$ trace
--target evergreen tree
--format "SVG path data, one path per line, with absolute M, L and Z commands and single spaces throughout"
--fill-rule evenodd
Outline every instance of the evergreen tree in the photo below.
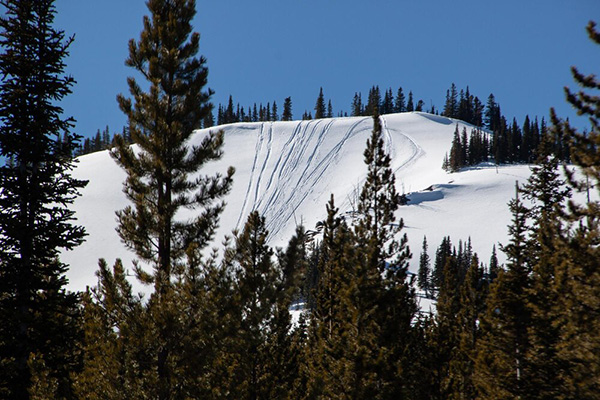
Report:
M 418 278 L 417 282 L 420 289 L 421 289 L 425 292 L 425 296 L 428 297 L 430 296 L 429 291 L 430 290 L 431 272 L 430 258 L 428 254 L 428 247 L 426 237 L 424 237 L 423 242 L 422 251 L 420 256 L 418 274 Z
M 355 93 L 353 100 L 352 107 L 352 116 L 360 116 L 364 114 L 364 112 L 360 93 Z
M 458 95 L 456 85 L 452 82 L 451 88 L 447 91 L 445 105 L 442 114 L 447 117 L 453 118 L 457 116 L 458 108 Z
M 379 340 L 379 355 L 372 349 L 370 354 L 364 354 L 363 363 L 374 363 L 369 368 L 381 368 L 379 376 L 382 392 L 385 396 L 400 397 L 407 389 L 404 375 L 399 371 L 406 371 L 411 333 L 411 322 L 416 312 L 414 292 L 407 280 L 408 264 L 411 254 L 407 244 L 406 234 L 398 238 L 404 226 L 402 218 L 396 223 L 395 212 L 400 204 L 400 197 L 395 188 L 395 179 L 391 166 L 391 158 L 385 151 L 381 124 L 379 116 L 375 114 L 373 130 L 364 153 L 365 163 L 368 168 L 367 177 L 359 198 L 358 209 L 359 219 L 356 225 L 355 232 L 361 253 L 354 283 L 358 291 L 356 295 L 359 321 L 363 320 L 365 330 Z M 374 315 L 374 321 L 364 320 L 370 314 Z M 368 336 L 366 336 L 362 345 L 367 346 Z
M 264 218 L 254 211 L 249 216 L 243 231 L 236 236 L 234 246 L 228 249 L 225 255 L 225 263 L 230 264 L 229 269 L 233 271 L 237 298 L 234 320 L 239 329 L 233 348 L 229 350 L 231 354 L 231 375 L 229 379 L 229 396 L 242 399 L 267 398 L 265 391 L 268 387 L 268 383 L 277 377 L 266 375 L 268 360 L 268 338 L 273 332 L 278 300 L 277 282 L 282 278 L 273 259 L 273 251 L 266 243 L 268 232 L 266 231 Z
M 393 94 L 391 88 L 390 88 L 385 92 L 384 99 L 382 105 L 381 114 L 389 114 L 394 112 Z
M 560 330 L 560 345 L 558 349 L 558 358 L 564 366 L 561 376 L 564 386 L 560 398 L 564 399 L 587 398 L 597 398 L 600 390 L 600 386 L 597 378 L 600 374 L 600 364 L 596 361 L 600 350 L 600 309 L 597 302 L 600 297 L 600 272 L 598 260 L 600 259 L 600 202 L 589 195 L 593 187 L 598 194 L 600 190 L 600 123 L 599 119 L 600 101 L 596 94 L 600 86 L 598 78 L 594 74 L 584 75 L 576 68 L 572 67 L 573 78 L 580 87 L 580 91 L 574 92 L 565 88 L 567 100 L 577 111 L 579 115 L 587 117 L 590 123 L 590 132 L 580 133 L 566 121 L 561 121 L 551 109 L 552 131 L 556 141 L 566 141 L 570 148 L 571 159 L 581 173 L 578 178 L 573 171 L 566 170 L 569 185 L 576 191 L 587 194 L 585 203 L 579 204 L 571 201 L 564 217 L 570 231 L 568 235 L 557 235 L 560 241 L 555 252 L 553 262 L 555 266 L 556 284 L 560 298 L 560 307 L 557 311 Z M 587 27 L 588 34 L 593 43 L 600 44 L 600 35 L 594 22 L 590 21 Z
M 271 119 L 272 121 L 276 121 L 279 119 L 278 112 L 278 108 L 276 102 L 274 101 L 273 103 L 271 115 Z
M 564 367 L 558 357 L 560 325 L 556 310 L 562 306 L 562 294 L 555 279 L 557 259 L 556 255 L 560 253 L 559 238 L 565 237 L 566 232 L 561 219 L 562 209 L 566 200 L 570 195 L 570 191 L 561 178 L 558 169 L 558 158 L 552 154 L 552 144 L 549 134 L 545 136 L 539 148 L 538 164 L 532 167 L 532 174 L 523 188 L 524 197 L 532 202 L 530 213 L 531 223 L 531 242 L 529 246 L 531 254 L 532 271 L 531 278 L 531 287 L 528 294 L 528 307 L 531 313 L 531 323 L 529 329 L 530 346 L 528 356 L 530 367 L 530 383 L 538 398 L 555 398 L 563 389 L 561 379 Z
M 73 39 L 53 27 L 55 12 L 54 0 L 27 1 L 1 0 L 0 5 L 5 9 L 0 21 L 0 41 L 3 51 L 0 55 L 0 156 L 3 160 L 0 169 L 0 210 L 0 344 L 0 398 L 28 399 L 36 394 L 53 393 L 62 398 L 72 398 L 69 372 L 79 368 L 80 360 L 75 348 L 80 337 L 78 295 L 65 290 L 67 280 L 65 276 L 68 266 L 59 260 L 61 250 L 70 250 L 82 243 L 85 233 L 84 228 L 74 224 L 74 212 L 69 207 L 87 182 L 72 178 L 70 172 L 74 167 L 73 154 L 80 136 L 70 133 L 75 119 L 63 117 L 59 102 L 71 92 L 75 79 L 64 75 L 64 62 Z M 43 388 L 37 384 L 45 382 L 51 385 Z
M 415 106 L 415 111 L 420 112 L 424 111 L 423 110 L 424 104 L 423 100 L 420 99 L 417 103 L 416 108 Z
M 500 106 L 496 103 L 494 95 L 491 93 L 488 97 L 487 103 L 484 116 L 484 121 L 488 129 L 495 132 L 499 127 L 501 114 L 500 111 Z
M 355 256 L 351 231 L 337 214 L 338 210 L 334 205 L 333 194 L 327 205 L 327 218 L 323 223 L 323 239 L 319 248 L 317 264 L 318 278 L 315 294 L 315 307 L 311 310 L 308 340 L 301 370 L 301 379 L 306 382 L 306 398 L 332 397 L 350 398 L 352 389 L 349 383 L 356 383 L 352 374 L 354 367 L 352 355 L 355 350 L 356 334 L 352 328 L 352 316 L 348 311 L 350 297 L 349 286 L 354 278 L 354 265 Z
M 446 262 L 447 258 L 451 256 L 452 252 L 452 246 L 451 242 L 450 237 L 444 237 L 441 243 L 436 251 L 436 255 L 434 263 L 434 267 L 432 275 L 432 287 L 438 290 L 442 287 L 444 280 L 444 269 Z
M 154 291 L 144 306 L 146 330 L 152 336 L 138 352 L 147 358 L 139 367 L 141 376 L 150 378 L 140 381 L 149 397 L 164 399 L 183 396 L 183 387 L 178 383 L 188 357 L 180 345 L 185 342 L 186 322 L 185 313 L 192 298 L 181 296 L 177 282 L 196 277 L 202 249 L 211 241 L 224 205 L 219 199 L 229 191 L 233 171 L 231 167 L 226 175 L 189 177 L 201 169 L 206 162 L 220 158 L 224 133 L 209 133 L 198 146 L 187 146 L 189 138 L 210 110 L 209 99 L 212 91 L 203 91 L 208 73 L 203 57 L 196 57 L 199 46 L 199 33 L 192 33 L 191 22 L 196 12 L 194 0 L 150 0 L 147 4 L 151 17 L 144 17 L 144 28 L 139 41 L 131 40 L 129 45 L 130 53 L 126 63 L 148 79 L 150 85 L 148 93 L 143 91 L 134 78 L 128 79 L 132 100 L 119 95 L 119 105 L 129 120 L 129 131 L 140 151 L 135 153 L 119 136 L 111 154 L 127 174 L 125 193 L 133 205 L 118 212 L 118 233 L 128 248 L 134 251 L 139 259 L 153 268 L 150 273 L 137 263 L 134 269 L 137 277 L 142 283 L 154 285 Z M 183 208 L 201 210 L 190 220 L 178 220 L 175 215 Z
M 485 301 L 487 293 L 483 284 L 483 270 L 480 266 L 478 258 L 475 253 L 471 259 L 468 270 L 459 290 L 460 307 L 456 317 L 457 334 L 456 332 L 457 346 L 449 366 L 450 398 L 461 399 L 476 399 L 476 391 L 473 379 L 475 370 L 476 347 L 480 334 L 478 323 L 479 319 L 485 311 Z
M 281 120 L 284 121 L 291 121 L 293 117 L 292 112 L 292 104 L 291 97 L 287 97 L 284 101 L 283 111 Z
M 414 111 L 413 96 L 412 91 L 409 91 L 409 93 L 406 110 L 409 112 L 410 112 Z
M 399 87 L 398 91 L 397 92 L 395 103 L 395 112 L 400 113 L 400 112 L 404 112 L 406 111 L 405 98 L 402 87 Z
M 500 267 L 497 256 L 496 247 L 497 246 L 493 245 L 492 253 L 490 257 L 489 272 L 488 276 L 489 275 L 488 279 L 491 283 L 492 282 L 497 278 L 500 268 Z
M 326 114 L 326 109 L 323 91 L 323 90 L 321 86 L 320 91 L 314 109 L 315 110 L 315 114 L 314 118 L 316 119 L 320 119 L 325 118 Z
M 517 398 L 527 396 L 530 376 L 527 355 L 530 344 L 528 330 L 531 320 L 530 312 L 527 306 L 527 292 L 530 285 L 530 267 L 527 218 L 530 212 L 523 204 L 519 195 L 520 191 L 517 185 L 515 198 L 509 204 L 513 217 L 512 223 L 509 227 L 510 243 L 502 248 L 508 259 L 506 270 L 501 270 L 497 278 L 491 286 L 486 311 L 482 319 L 482 338 L 478 343 L 475 380 L 481 398 Z
M 381 106 L 381 98 L 380 91 L 378 86 L 373 86 L 369 91 L 368 100 L 364 110 L 364 115 L 372 116 L 376 114 L 379 115 L 379 110 Z
M 463 151 L 463 145 L 461 142 L 459 132 L 458 125 L 456 125 L 449 158 L 450 170 L 452 172 L 457 172 L 464 166 Z

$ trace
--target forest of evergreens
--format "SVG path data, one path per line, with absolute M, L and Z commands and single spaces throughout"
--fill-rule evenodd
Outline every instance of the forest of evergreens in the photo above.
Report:
M 321 235 L 311 236 L 300 226 L 283 250 L 269 247 L 265 219 L 256 211 L 218 250 L 209 251 L 235 172 L 233 168 L 213 176 L 197 176 L 205 164 L 222 157 L 223 131 L 208 133 L 197 147 L 186 144 L 195 130 L 213 121 L 206 61 L 199 53 L 200 36 L 190 26 L 196 12 L 195 0 L 150 0 L 140 39 L 130 41 L 127 62 L 145 82 L 128 79 L 129 94 L 117 96 L 129 125 L 113 139 L 107 129 L 98 133 L 93 146 L 110 147 L 113 159 L 128 175 L 123 187 L 130 205 L 117 212 L 119 236 L 140 262 L 128 267 L 108 253 L 98 262 L 98 285 L 78 294 L 66 290 L 66 265 L 59 260 L 60 251 L 76 247 L 85 240 L 85 227 L 76 225 L 70 206 L 87 183 L 70 176 L 82 138 L 72 132 L 74 119 L 63 116 L 58 102 L 70 93 L 75 80 L 63 73 L 71 39 L 54 27 L 54 0 L 0 0 L 7 13 L 0 19 L 0 156 L 6 160 L 0 169 L 0 399 L 593 399 L 600 398 L 600 201 L 589 200 L 581 205 L 570 200 L 574 191 L 600 190 L 600 81 L 573 68 L 572 74 L 581 91 L 566 91 L 567 101 L 591 122 L 590 132 L 580 133 L 551 110 L 549 125 L 526 119 L 523 126 L 506 124 L 492 95 L 486 107 L 466 89 L 459 94 L 452 84 L 442 115 L 474 124 L 473 133 L 457 132 L 445 166 L 450 172 L 486 160 L 533 163 L 531 176 L 525 185 L 517 185 L 510 209 L 509 241 L 500 247 L 508 262 L 499 266 L 495 247 L 488 264 L 479 259 L 468 238 L 445 238 L 430 261 L 426 237 L 421 246 L 418 275 L 408 274 L 408 263 L 412 255 L 398 212 L 403 197 L 396 191 L 390 156 L 385 150 L 379 113 L 418 110 L 424 105 L 410 94 L 405 106 L 402 89 L 386 91 L 382 101 L 374 85 L 364 108 L 357 92 L 351 115 L 373 115 L 373 130 L 365 145 L 364 159 L 368 172 L 351 218 L 340 215 L 333 195 L 326 205 Z M 231 97 L 227 107 L 219 106 L 220 124 L 250 119 L 278 120 L 277 103 L 235 111 Z M 333 115 L 331 102 L 326 102 L 321 88 L 315 107 L 315 119 Z M 436 313 L 425 313 L 417 308 L 416 295 L 436 299 Z M 147 298 L 132 292 L 133 278 L 151 288 Z M 281 119 L 292 120 L 291 98 L 284 100 Z M 587 27 L 591 40 L 600 46 L 600 34 L 592 21 Z M 175 218 L 181 208 L 198 211 L 190 221 Z M 294 324 L 289 309 L 302 303 L 304 311 Z

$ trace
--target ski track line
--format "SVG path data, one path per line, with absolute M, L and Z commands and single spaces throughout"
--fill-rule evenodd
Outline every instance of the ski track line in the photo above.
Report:
M 304 187 L 308 185 L 308 189 L 300 191 L 303 195 L 292 202 L 290 198 L 284 202 L 284 206 L 277 210 L 275 214 L 277 220 L 282 221 L 279 225 L 283 226 L 294 216 L 296 211 L 312 191 L 324 174 L 327 169 L 331 166 L 332 160 L 336 159 L 347 140 L 354 136 L 354 132 L 359 125 L 364 122 L 367 118 L 363 118 L 351 125 L 350 127 L 342 139 L 330 150 L 308 175 L 302 183 L 300 179 L 295 187 Z M 273 230 L 273 234 L 276 234 L 280 229 Z M 331 125 L 330 123 L 327 127 L 328 130 Z
M 265 210 L 270 208 L 274 203 L 275 205 L 280 197 L 281 197 L 282 187 L 286 187 L 294 169 L 294 168 L 289 165 L 297 165 L 299 162 L 299 156 L 301 152 L 297 150 L 298 144 L 303 142 L 306 134 L 306 131 L 313 121 L 307 121 L 304 125 L 302 120 L 297 125 L 292 134 L 284 146 L 280 156 L 272 174 L 272 180 L 277 174 L 276 179 L 277 183 L 284 182 L 284 185 L 277 185 L 277 190 L 271 193 L 265 205 Z M 283 155 L 285 152 L 285 158 Z
M 264 159 L 264 161 L 260 170 L 255 188 L 255 192 L 253 205 L 253 209 L 258 209 L 262 200 L 258 198 L 260 193 L 261 183 L 262 178 L 265 171 L 270 158 L 272 146 L 272 137 L 273 135 L 272 122 L 269 122 L 267 147 L 266 150 L 267 153 Z
M 390 132 L 388 128 L 387 121 L 383 116 L 380 116 L 381 123 L 383 127 L 384 133 L 387 139 L 386 148 L 387 154 L 393 159 L 396 155 L 395 147 L 393 145 L 393 137 Z
M 274 194 L 273 199 L 269 201 L 269 206 L 273 205 L 280 198 L 280 194 L 291 184 L 291 179 L 284 179 L 293 177 L 293 172 L 297 169 L 301 162 L 315 133 L 317 128 L 320 124 L 321 120 L 311 120 L 304 124 L 304 129 L 299 130 L 300 135 L 292 142 L 293 146 L 290 148 L 288 157 L 286 159 L 287 162 L 283 165 L 280 175 L 284 176 L 283 185 L 279 186 L 277 193 Z M 287 220 L 279 223 L 278 226 L 274 226 L 275 222 L 281 220 L 277 217 L 282 214 L 288 207 L 289 198 L 283 201 L 283 206 L 273 212 L 269 222 L 267 223 L 267 227 L 272 234 L 277 234 Z
M 364 118 L 357 122 L 352 125 L 348 130 L 340 142 L 338 142 L 318 164 L 315 168 L 311 173 L 308 178 L 312 178 L 312 177 L 323 165 L 324 167 L 315 180 L 315 184 L 321 178 L 323 174 L 329 167 L 333 163 L 330 161 L 337 159 L 341 150 L 345 144 L 350 138 L 354 136 L 354 132 L 357 127 L 368 118 Z
M 400 134 L 407 139 L 410 143 L 413 150 L 413 154 L 404 162 L 394 170 L 394 173 L 408 166 L 416 161 L 424 152 L 421 146 L 417 144 L 415 140 L 410 136 L 399 130 L 395 130 Z M 384 126 L 387 133 L 386 134 L 392 137 L 387 126 L 387 121 L 381 116 L 384 122 L 383 126 Z M 389 149 L 388 152 L 389 155 Z
M 243 218 L 245 217 L 248 200 L 250 196 L 251 191 L 253 184 L 256 167 L 258 160 L 260 150 L 262 146 L 263 137 L 264 123 L 261 126 L 260 131 L 258 135 L 257 142 L 255 148 L 255 153 L 252 167 L 250 177 L 248 181 L 248 185 L 241 210 L 236 224 L 236 229 L 240 229 L 240 224 Z
M 274 181 L 280 182 L 282 173 L 281 166 L 286 164 L 292 153 L 292 152 L 288 149 L 291 145 L 293 149 L 293 141 L 300 129 L 300 123 L 298 123 L 294 129 L 290 137 L 283 146 L 278 158 L 271 174 L 264 193 L 269 193 Z M 279 193 L 276 189 L 273 193 L 271 193 L 265 205 L 265 209 L 268 209 L 272 203 L 274 197 Z M 284 159 L 284 154 L 285 156 L 285 162 Z
M 321 145 L 334 120 L 331 120 L 323 129 L 317 138 L 317 142 L 308 158 L 308 161 L 298 180 L 297 187 L 301 182 L 306 180 L 304 178 L 312 163 L 315 156 L 319 150 L 319 145 Z M 310 179 L 310 174 L 309 177 Z

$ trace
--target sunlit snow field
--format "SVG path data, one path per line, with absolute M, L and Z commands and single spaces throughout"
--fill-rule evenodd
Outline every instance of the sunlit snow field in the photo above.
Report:
M 363 152 L 373 126 L 372 117 L 351 117 L 304 121 L 247 123 L 239 123 L 210 129 L 223 129 L 225 133 L 224 155 L 221 160 L 208 164 L 202 174 L 225 173 L 229 165 L 236 168 L 232 190 L 225 200 L 227 204 L 213 246 L 219 246 L 224 236 L 242 227 L 248 214 L 256 209 L 266 217 L 271 245 L 283 247 L 301 222 L 308 230 L 325 217 L 325 206 L 332 192 L 341 213 L 351 211 L 366 174 Z M 385 144 L 395 170 L 397 191 L 408 194 L 410 202 L 398 210 L 397 217 L 403 218 L 413 256 L 411 271 L 416 272 L 423 236 L 427 237 L 431 257 L 444 236 L 450 236 L 454 244 L 471 237 L 473 248 L 484 262 L 488 262 L 493 245 L 506 240 L 510 215 L 507 204 L 515 192 L 515 180 L 524 183 L 531 172 L 528 165 L 482 165 L 451 174 L 441 170 L 442 161 L 450 148 L 455 128 L 471 130 L 471 126 L 458 121 L 424 113 L 414 112 L 382 116 Z M 74 205 L 79 224 L 84 225 L 88 233 L 86 243 L 61 257 L 69 265 L 69 290 L 82 290 L 96 284 L 97 259 L 105 258 L 110 265 L 119 257 L 127 268 L 135 257 L 126 250 L 115 231 L 116 223 L 115 211 L 124 208 L 128 203 L 122 191 L 125 174 L 114 162 L 107 151 L 81 156 L 73 175 L 79 179 L 88 179 L 89 183 Z M 198 144 L 207 131 L 199 130 L 189 144 Z M 183 211 L 179 217 L 184 218 L 194 211 Z

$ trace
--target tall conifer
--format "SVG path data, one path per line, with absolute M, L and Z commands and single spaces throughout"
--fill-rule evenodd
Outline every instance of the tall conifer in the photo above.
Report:
M 74 118 L 64 118 L 59 102 L 70 93 L 75 80 L 64 74 L 65 60 L 72 40 L 53 27 L 55 9 L 53 0 L 1 0 L 4 15 L 0 18 L 0 41 L 3 51 L 0 55 L 0 155 L 3 159 L 0 174 L 0 322 L 0 398 L 30 399 L 29 389 L 34 382 L 29 365 L 55 383 L 45 387 L 44 392 L 61 397 L 71 397 L 69 372 L 77 368 L 79 362 L 74 350 L 79 335 L 77 325 L 79 296 L 65 290 L 67 265 L 59 260 L 59 251 L 72 249 L 82 243 L 85 233 L 83 228 L 74 224 L 74 213 L 69 207 L 87 182 L 72 178 L 70 172 L 74 166 L 72 155 L 80 138 L 69 131 L 74 125 Z
M 551 109 L 552 129 L 556 141 L 562 142 L 566 140 L 569 144 L 572 162 L 579 167 L 580 177 L 567 170 L 568 183 L 577 191 L 585 194 L 586 201 L 581 204 L 570 202 L 565 218 L 571 232 L 562 239 L 562 243 L 557 252 L 556 263 L 556 278 L 560 296 L 559 320 L 561 327 L 561 340 L 558 357 L 566 366 L 561 377 L 565 384 L 561 397 L 566 399 L 585 398 L 597 398 L 600 391 L 600 364 L 597 356 L 600 352 L 600 309 L 598 301 L 600 294 L 600 203 L 592 198 L 590 192 L 594 190 L 600 195 L 600 100 L 596 94 L 600 87 L 600 82 L 594 74 L 584 75 L 577 68 L 572 67 L 572 75 L 580 90 L 575 93 L 566 87 L 567 101 L 576 109 L 578 114 L 587 118 L 590 124 L 590 132 L 580 133 L 566 121 L 561 121 Z M 595 22 L 590 21 L 587 27 L 588 34 L 593 43 L 600 45 L 600 35 Z
M 219 200 L 229 190 L 233 172 L 231 167 L 225 176 L 195 176 L 207 162 L 220 158 L 224 133 L 207 133 L 197 146 L 188 144 L 193 131 L 201 126 L 202 121 L 210 110 L 209 99 L 213 91 L 205 90 L 208 71 L 203 57 L 197 57 L 200 35 L 192 32 L 191 22 L 196 12 L 194 0 L 148 0 L 147 5 L 151 15 L 144 18 L 144 28 L 139 40 L 130 40 L 127 65 L 137 70 L 149 83 L 149 91 L 144 91 L 134 78 L 127 79 L 132 98 L 118 95 L 119 106 L 129 119 L 129 133 L 140 150 L 135 152 L 122 138 L 117 138 L 112 156 L 128 175 L 123 188 L 127 197 L 133 204 L 118 212 L 118 232 L 127 247 L 134 251 L 143 263 L 135 266 L 136 277 L 143 283 L 153 285 L 154 291 L 144 306 L 148 325 L 145 330 L 153 335 L 137 353 L 144 356 L 144 362 L 133 360 L 140 368 L 139 375 L 151 377 L 142 381 L 149 397 L 161 399 L 185 396 L 185 387 L 179 383 L 188 355 L 181 346 L 185 341 L 187 320 L 185 311 L 190 297 L 181 296 L 177 281 L 191 279 L 199 275 L 195 271 L 202 256 L 201 250 L 212 240 L 224 203 Z M 196 209 L 195 216 L 187 220 L 175 218 L 181 209 Z M 143 264 L 150 264 L 153 270 L 147 271 Z

